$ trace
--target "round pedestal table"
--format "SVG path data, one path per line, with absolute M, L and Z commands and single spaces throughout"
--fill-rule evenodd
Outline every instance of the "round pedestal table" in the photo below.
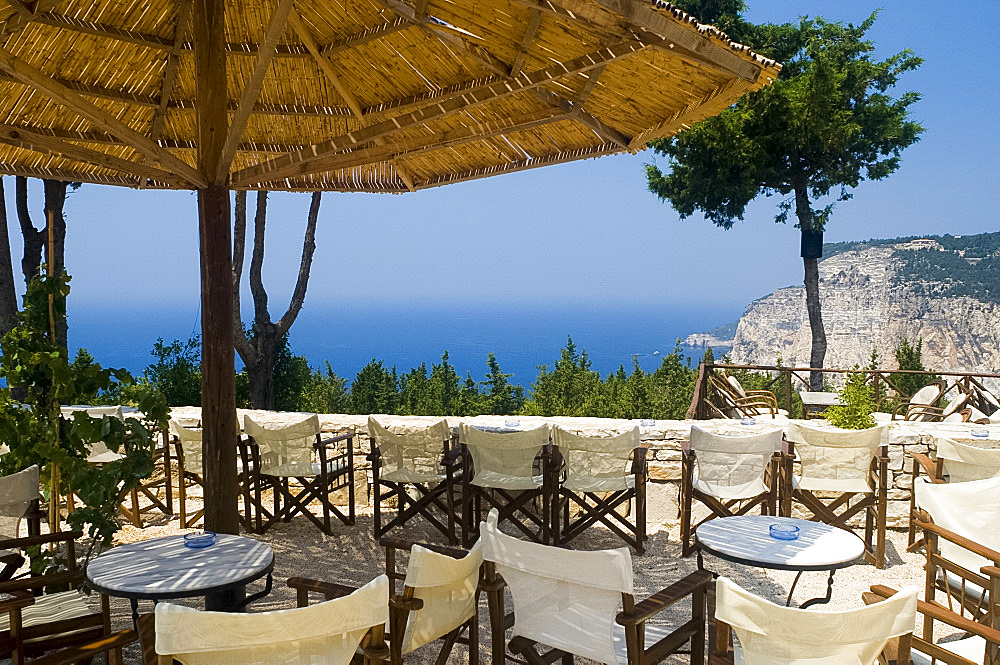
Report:
M 829 571 L 826 596 L 807 600 L 799 606 L 803 609 L 815 604 L 828 603 L 831 598 L 835 571 L 852 565 L 864 555 L 864 542 L 854 533 L 830 525 L 795 518 L 753 515 L 745 515 L 712 519 L 700 525 L 695 534 L 699 569 L 703 567 L 702 553 L 706 552 L 725 560 L 738 564 L 770 569 L 798 571 L 786 601 L 788 606 L 802 571 Z M 770 526 L 776 524 L 799 527 L 798 539 L 782 540 L 770 536 Z

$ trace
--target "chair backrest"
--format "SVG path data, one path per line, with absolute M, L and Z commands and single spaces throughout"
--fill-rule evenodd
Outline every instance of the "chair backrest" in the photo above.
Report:
M 437 423 L 416 431 L 400 434 L 391 432 L 374 418 L 369 415 L 368 422 L 368 431 L 373 448 L 377 448 L 380 454 L 381 470 L 383 474 L 391 474 L 401 471 L 415 479 L 423 477 L 432 478 L 440 475 L 444 443 L 451 438 L 451 429 L 445 419 Z
M 500 532 L 495 523 L 496 513 L 495 509 L 481 526 L 484 559 L 493 563 L 511 591 L 515 619 L 514 634 L 602 663 L 613 665 L 617 663 L 612 637 L 616 616 L 622 605 L 622 594 L 633 594 L 633 575 L 631 558 L 626 548 L 594 551 L 574 551 L 519 540 Z
M 942 460 L 944 474 L 948 475 L 950 482 L 963 482 L 993 478 L 1000 476 L 1000 449 L 994 448 L 990 449 L 977 447 L 959 442 L 952 439 L 942 437 L 936 440 L 937 451 L 936 455 L 938 459 Z
M 932 483 L 922 476 L 914 479 L 914 499 L 917 507 L 927 512 L 935 524 L 958 535 L 984 545 L 994 550 L 1000 550 L 1000 477 L 959 483 Z M 997 564 L 943 538 L 938 538 L 941 556 L 975 573 L 983 566 Z
M 907 587 L 888 600 L 872 605 L 844 611 L 805 610 L 776 605 L 745 590 L 728 578 L 720 577 L 716 582 L 716 619 L 731 626 L 739 639 L 745 665 L 873 665 L 889 639 L 914 632 L 918 588 L 914 586 Z
M 447 634 L 467 621 L 477 612 L 477 593 L 480 571 L 483 559 L 481 538 L 462 559 L 458 559 L 415 545 L 411 550 L 404 582 L 405 586 L 413 589 L 413 597 L 423 601 L 422 609 L 411 612 L 402 641 L 402 653 L 408 653 Z
M 960 392 L 954 397 L 942 411 L 942 419 L 947 419 L 948 417 L 958 413 L 966 404 L 970 400 L 970 395 L 964 392 Z
M 799 487 L 806 490 L 846 492 L 867 492 L 871 490 L 867 482 L 872 461 L 886 440 L 887 424 L 861 430 L 851 430 L 813 426 L 802 422 L 794 421 L 789 423 L 785 438 L 793 444 L 801 466 L 801 475 L 798 482 Z
M 26 469 L 0 478 L 0 535 L 16 539 L 19 535 L 19 523 L 21 518 L 25 516 L 32 502 L 39 499 L 39 468 L 36 464 Z
M 935 406 L 939 400 L 942 394 L 944 386 L 943 382 L 933 382 L 919 389 L 909 398 L 909 406 Z
M 184 470 L 199 474 L 203 473 L 202 460 L 203 451 L 202 444 L 202 430 L 185 426 L 173 419 L 169 419 L 169 432 L 178 439 L 184 456 Z
M 319 420 L 317 414 L 310 414 L 297 422 L 287 423 L 257 423 L 248 415 L 244 415 L 244 432 L 256 442 L 260 452 L 260 472 L 265 475 L 282 476 L 298 476 L 311 475 L 312 452 L 320 430 Z
M 636 427 L 623 433 L 609 437 L 591 437 L 581 436 L 563 429 L 555 425 L 552 430 L 552 440 L 562 454 L 565 462 L 567 475 L 566 480 L 567 485 L 579 491 L 592 491 L 596 492 L 620 490 L 627 486 L 626 477 L 630 471 L 629 464 L 633 451 L 641 446 L 640 429 Z
M 293 665 L 346 665 L 351 662 L 362 639 L 370 628 L 385 624 L 389 618 L 388 605 L 389 581 L 384 574 L 348 596 L 301 608 L 255 613 L 207 612 L 166 603 L 158 603 L 155 609 L 155 650 L 158 655 L 169 656 L 186 665 L 272 665 L 278 663 Z
M 717 498 L 743 498 L 752 487 L 763 487 L 764 473 L 774 453 L 781 450 L 783 433 L 780 427 L 744 436 L 732 436 L 713 433 L 692 425 L 690 437 L 690 447 L 695 457 L 697 479 L 701 488 Z
M 460 426 L 460 439 L 467 447 L 472 457 L 475 469 L 475 476 L 479 477 L 484 472 L 489 472 L 529 480 L 533 477 L 534 461 L 539 452 L 549 442 L 549 427 L 544 425 L 536 429 L 505 433 L 485 432 L 463 422 Z
M 92 418 L 101 418 L 105 416 L 110 416 L 124 421 L 122 406 L 99 406 L 95 407 L 81 406 L 66 406 L 60 407 L 61 417 L 68 419 L 72 419 L 75 412 L 84 412 Z
M 728 383 L 736 394 L 741 397 L 747 397 L 747 393 L 739 381 L 735 376 L 730 375 L 726 375 L 726 379 Z

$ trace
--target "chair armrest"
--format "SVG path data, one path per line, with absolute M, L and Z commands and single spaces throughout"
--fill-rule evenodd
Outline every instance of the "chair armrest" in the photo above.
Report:
M 713 582 L 712 572 L 701 570 L 693 573 L 635 605 L 632 612 L 619 612 L 616 618 L 616 622 L 624 626 L 640 624 L 668 607 L 699 589 L 706 587 Z
M 318 441 L 317 445 L 324 445 L 341 441 L 353 439 L 355 435 L 354 433 L 346 433 L 344 434 L 338 435 Z
M 1000 644 L 1000 631 L 983 624 L 974 621 L 956 613 L 939 604 L 917 599 L 917 606 L 918 612 L 934 619 L 948 624 L 960 630 L 980 636 L 989 641 Z M 896 590 L 883 585 L 872 585 L 871 592 L 883 598 L 888 598 L 896 594 Z
M 339 584 L 298 577 L 292 577 L 286 581 L 287 586 L 301 592 L 312 592 L 323 594 L 328 600 L 349 595 L 357 590 L 357 588 L 346 585 Z
M 83 535 L 82 531 L 62 531 L 57 532 L 19 538 L 4 539 L 0 540 L 0 549 L 20 549 L 29 546 L 80 539 Z
M 914 463 L 919 465 L 919 466 L 933 483 L 943 483 L 944 481 L 937 474 L 937 466 L 935 461 L 931 460 L 929 456 L 921 453 L 910 453 Z M 914 473 L 914 477 L 918 474 Z
M 463 456 L 463 451 L 460 445 L 458 445 L 448 449 L 442 456 L 442 466 L 449 466 L 457 462 Z
M 0 593 L 10 593 L 17 591 L 43 588 L 50 585 L 71 584 L 79 584 L 85 581 L 83 570 L 76 570 L 47 575 L 27 577 L 1 582 L 0 583 Z
M 139 634 L 133 629 L 120 631 L 90 643 L 65 649 L 31 661 L 32 665 L 69 665 L 80 662 L 89 662 L 95 655 L 107 652 L 139 640 Z
M 400 609 L 408 611 L 416 611 L 423 608 L 423 600 L 418 598 L 406 598 L 398 594 L 390 595 L 389 602 L 390 608 Z
M 926 531 L 931 532 L 984 558 L 1000 564 L 1000 552 L 994 550 L 937 525 L 931 522 L 925 522 L 921 520 L 914 520 L 916 527 Z
M 633 450 L 631 473 L 636 475 L 641 473 L 644 474 L 646 469 L 646 459 L 648 452 L 648 445 L 643 445 Z
M 16 591 L 12 592 L 0 594 L 0 614 L 6 614 L 16 609 L 20 609 L 34 604 L 35 600 L 34 595 L 26 591 Z
M 468 550 L 462 548 L 407 540 L 390 536 L 384 536 L 378 541 L 381 547 L 410 551 L 414 545 L 418 545 L 432 551 L 454 558 L 459 559 L 464 557 L 468 554 Z

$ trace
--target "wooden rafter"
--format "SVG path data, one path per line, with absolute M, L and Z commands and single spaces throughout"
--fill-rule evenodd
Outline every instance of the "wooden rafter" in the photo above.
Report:
M 18 3 L 31 11 L 26 13 L 20 9 L 13 3 L 10 5 L 15 8 L 16 13 L 0 26 L 0 42 L 22 30 L 34 21 L 40 13 L 47 11 L 51 6 L 55 5 L 56 0 L 36 0 L 33 7 L 28 7 L 27 3 L 22 2 Z
M 6 143 L 31 150 L 65 157 L 90 164 L 95 167 L 114 170 L 124 174 L 133 174 L 177 186 L 185 184 L 182 179 L 170 173 L 156 168 L 70 143 L 57 138 L 7 125 L 0 125 L 0 140 Z
M 734 79 L 723 84 L 703 97 L 674 112 L 671 116 L 654 127 L 648 129 L 633 137 L 629 147 L 633 150 L 641 150 L 648 142 L 661 137 L 670 135 L 687 128 L 696 122 L 719 112 L 731 105 L 746 92 L 747 85 L 738 85 L 738 80 Z
M 363 111 L 354 94 L 342 81 L 329 58 L 323 55 L 310 30 L 303 23 L 297 13 L 293 10 L 290 20 L 292 27 L 303 41 L 312 54 L 315 60 L 324 74 L 330 81 L 363 126 L 364 122 Z M 414 182 L 408 171 L 393 160 L 392 164 L 397 174 L 410 191 L 414 191 Z M 383 139 L 375 139 L 376 145 L 383 145 Z
M 576 98 L 576 104 L 582 107 L 589 98 L 596 84 L 598 79 L 605 69 L 605 66 L 600 66 L 587 73 L 588 80 Z
M 516 77 L 487 84 L 442 99 L 408 114 L 391 118 L 365 127 L 353 132 L 317 143 L 304 150 L 291 153 L 245 169 L 232 175 L 231 182 L 234 186 L 301 175 L 309 172 L 310 163 L 322 158 L 395 133 L 409 127 L 436 120 L 523 92 L 529 91 L 546 83 L 626 57 L 644 49 L 646 45 L 633 41 L 626 41 L 573 59 L 563 63 L 554 64 L 533 72 L 523 72 Z
M 138 179 L 130 177 L 92 173 L 74 170 L 45 168 L 20 164 L 0 163 L 0 169 L 4 174 L 57 180 L 71 182 L 86 182 L 90 183 L 132 187 L 138 187 Z
M 110 134 L 98 132 L 45 128 L 10 124 L 6 126 L 19 130 L 30 131 L 41 135 L 54 137 L 68 141 L 124 147 L 130 147 L 118 138 Z M 266 153 L 285 153 L 305 147 L 301 144 L 291 144 L 254 142 L 242 142 L 239 147 L 239 151 Z M 196 150 L 196 142 L 189 140 L 182 140 L 171 138 L 161 138 L 157 141 L 160 146 L 173 150 Z
M 162 132 L 168 104 L 174 88 L 180 59 L 180 50 L 185 39 L 193 0 L 181 0 L 178 6 L 177 22 L 172 49 L 168 55 L 161 86 L 160 98 L 151 124 L 150 137 L 153 141 L 158 141 Z M 146 180 L 144 177 L 140 182 L 140 188 L 146 185 Z
M 158 145 L 152 140 L 129 127 L 113 115 L 101 109 L 78 94 L 49 77 L 33 66 L 0 47 L 0 69 L 20 81 L 34 88 L 104 130 L 119 137 L 135 149 L 184 179 L 189 183 L 200 187 L 207 184 L 203 177 L 193 168 Z
M 329 56 L 359 46 L 382 37 L 410 27 L 411 22 L 401 17 L 396 17 L 395 19 L 379 26 L 369 28 L 346 37 L 321 48 L 322 55 Z
M 245 86 L 235 113 L 231 119 L 214 179 L 218 183 L 225 182 L 241 137 L 252 112 L 280 38 L 292 10 L 292 0 L 278 0 L 267 29 L 264 40 L 260 47 L 256 63 L 252 74 Z M 296 22 L 300 23 L 296 14 Z
M 520 73 L 532 42 L 540 26 L 542 14 L 541 10 L 537 9 L 532 9 L 514 60 L 510 68 L 510 75 L 515 76 Z
M 20 15 L 26 19 L 30 20 L 35 16 L 35 10 L 22 0 L 3 0 Z

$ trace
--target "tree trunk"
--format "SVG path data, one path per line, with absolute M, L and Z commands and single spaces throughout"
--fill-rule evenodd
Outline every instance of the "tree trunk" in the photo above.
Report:
M 275 382 L 274 378 L 275 352 L 278 339 L 274 335 L 274 326 L 269 326 L 270 330 L 266 333 L 255 329 L 256 362 L 246 366 L 250 392 L 251 408 L 273 410 L 275 403 Z
M 52 211 L 54 243 L 53 254 L 53 274 L 58 275 L 65 271 L 65 253 L 66 223 L 64 215 L 64 208 L 67 192 L 68 182 L 52 180 L 43 180 L 44 188 L 46 224 L 48 219 L 48 211 Z M 67 349 L 67 341 L 68 324 L 66 316 L 59 316 L 56 321 L 56 341 L 62 348 Z M 59 310 L 66 311 L 64 302 Z M 47 244 L 47 230 L 44 235 Z
M 46 238 L 45 230 L 40 231 L 36 230 L 31 220 L 28 205 L 28 193 L 27 178 L 22 176 L 16 176 L 16 209 L 23 240 L 23 249 L 21 265 L 23 278 L 26 286 L 34 277 L 38 276 L 42 260 L 42 253 Z
M 823 368 L 827 344 L 822 318 L 819 284 L 818 259 L 803 259 L 804 269 L 804 283 L 806 294 L 806 304 L 811 334 L 810 368 Z M 814 217 L 808 198 L 808 192 L 805 181 L 796 184 L 795 190 L 796 206 L 796 213 L 801 231 L 822 230 L 814 228 Z M 823 372 L 813 371 L 810 374 L 810 390 L 815 391 L 823 391 Z
M 15 324 L 18 310 L 11 254 L 3 178 L 0 178 L 0 337 L 6 334 Z

